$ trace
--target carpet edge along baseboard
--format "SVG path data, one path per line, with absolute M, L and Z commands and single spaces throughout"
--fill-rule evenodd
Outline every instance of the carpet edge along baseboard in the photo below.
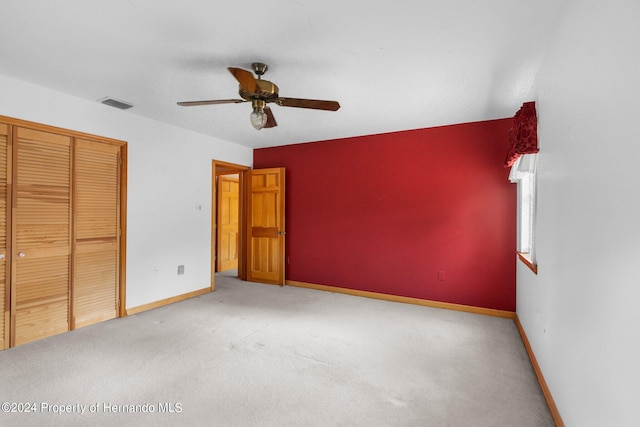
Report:
M 546 401 L 555 423 L 557 427 L 564 427 L 564 423 L 557 407 L 538 363 L 527 336 L 517 314 L 514 319 L 514 320 L 528 355 Z
M 325 291 L 383 300 L 424 306 L 465 312 L 492 316 L 511 319 L 515 319 L 515 312 L 451 303 L 408 297 L 365 291 L 309 283 L 291 280 L 287 280 L 285 284 L 291 286 Z
M 145 304 L 138 306 L 127 308 L 126 313 L 127 316 L 139 313 L 156 308 L 198 296 L 212 291 L 211 287 L 208 287 L 201 289 L 178 295 L 168 298 Z

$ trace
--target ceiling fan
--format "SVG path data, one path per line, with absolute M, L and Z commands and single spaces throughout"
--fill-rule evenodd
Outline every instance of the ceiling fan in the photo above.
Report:
M 253 109 L 250 115 L 251 124 L 258 130 L 278 126 L 271 110 L 266 104 L 275 103 L 280 106 L 335 111 L 341 107 L 337 101 L 318 100 L 280 97 L 278 91 L 278 87 L 270 81 L 260 78 L 268 69 L 268 65 L 261 63 L 252 63 L 252 69 L 257 76 L 257 80 L 251 72 L 240 68 L 228 67 L 229 71 L 239 83 L 239 94 L 242 99 L 209 100 L 180 102 L 176 103 L 181 106 L 193 106 L 236 103 L 251 102 Z

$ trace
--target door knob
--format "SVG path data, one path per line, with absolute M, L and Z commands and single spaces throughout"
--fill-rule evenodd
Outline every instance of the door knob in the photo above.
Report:
M 0 259 L 4 259 L 5 258 L 5 254 L 0 254 Z
M 286 232 L 284 231 L 279 231 L 275 233 L 278 235 L 286 235 Z
M 26 256 L 27 255 L 23 252 L 18 253 L 18 256 L 21 257 L 21 258 Z

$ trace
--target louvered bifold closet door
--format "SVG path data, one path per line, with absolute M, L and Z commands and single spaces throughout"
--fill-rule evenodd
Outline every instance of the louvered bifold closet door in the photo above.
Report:
M 18 127 L 14 131 L 14 181 L 12 273 L 12 309 L 13 346 L 69 330 L 70 259 L 71 233 L 71 137 Z
M 8 340 L 9 318 L 10 313 L 9 294 L 10 277 L 8 277 L 9 270 L 7 266 L 9 249 L 7 236 L 9 235 L 8 220 L 9 199 L 8 198 L 8 175 L 11 169 L 9 165 L 10 157 L 8 152 L 9 138 L 9 127 L 5 124 L 0 124 L 0 311 L 0 350 L 8 348 L 9 344 Z
M 118 288 L 119 230 L 119 146 L 87 140 L 77 139 L 75 147 L 75 233 L 73 307 L 76 328 L 92 324 L 117 317 Z

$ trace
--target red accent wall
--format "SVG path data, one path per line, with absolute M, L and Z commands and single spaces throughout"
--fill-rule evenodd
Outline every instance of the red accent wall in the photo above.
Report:
M 509 171 L 502 166 L 508 147 L 508 132 L 512 119 L 496 120 L 254 150 L 254 168 L 286 167 L 286 221 L 287 279 L 317 284 L 496 309 L 515 311 L 516 187 L 507 180 Z

